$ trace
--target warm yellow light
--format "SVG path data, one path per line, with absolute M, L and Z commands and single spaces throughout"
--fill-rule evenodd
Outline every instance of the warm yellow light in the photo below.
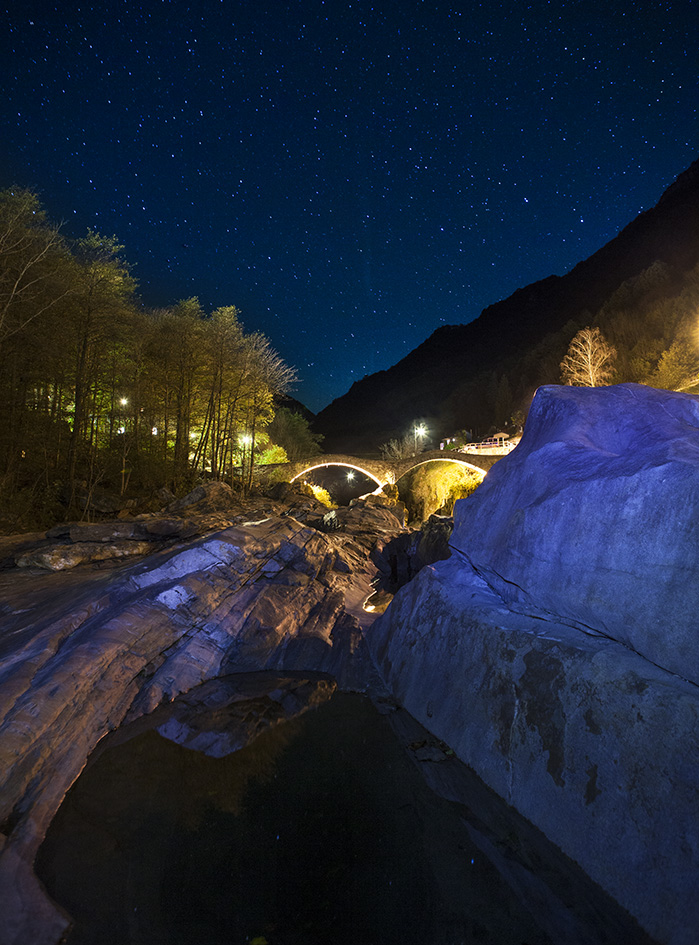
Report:
M 120 403 L 123 407 L 124 406 L 128 403 L 128 398 L 124 397 L 120 398 Z
M 355 472 L 351 471 L 347 473 L 347 479 L 349 482 L 353 481 L 355 477 Z
M 243 435 L 240 439 L 241 443 L 246 446 L 249 445 L 252 441 L 252 439 L 250 435 Z

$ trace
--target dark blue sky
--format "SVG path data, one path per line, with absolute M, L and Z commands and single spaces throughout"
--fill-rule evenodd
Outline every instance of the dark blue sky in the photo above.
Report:
M 563 273 L 604 244 L 641 211 L 653 205 L 667 185 L 697 157 L 699 20 L 691 2 L 568 0 L 469 3 L 348 0 L 158 0 L 55 4 L 17 0 L 0 13 L 1 124 L 0 187 L 16 183 L 37 189 L 50 215 L 69 236 L 83 236 L 88 226 L 121 239 L 147 304 L 162 305 L 197 294 L 207 310 L 226 303 L 239 306 L 246 330 L 262 330 L 302 378 L 295 395 L 317 411 L 364 375 L 393 365 L 440 325 L 469 322 L 485 307 L 538 278 Z

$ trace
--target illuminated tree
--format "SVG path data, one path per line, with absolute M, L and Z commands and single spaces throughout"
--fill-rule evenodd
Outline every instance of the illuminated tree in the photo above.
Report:
M 699 382 L 699 354 L 693 341 L 687 338 L 679 338 L 662 354 L 656 370 L 650 380 L 651 386 L 677 391 L 682 391 L 696 386 Z
M 235 306 L 227 306 L 216 310 L 203 326 L 204 330 L 203 342 L 205 357 L 203 369 L 204 377 L 202 391 L 206 399 L 206 406 L 199 440 L 193 462 L 195 466 L 200 463 L 215 477 L 220 476 L 232 459 L 236 433 L 242 423 L 239 414 L 246 355 L 243 330 L 238 318 L 239 312 Z
M 389 460 L 400 460 L 415 455 L 416 451 L 414 433 L 409 433 L 400 438 L 393 438 L 380 446 L 380 451 L 383 458 Z
M 65 325 L 65 345 L 74 360 L 72 381 L 74 405 L 68 468 L 69 479 L 74 480 L 79 446 L 87 440 L 92 448 L 97 444 L 99 420 L 104 414 L 104 385 L 100 383 L 107 353 L 118 338 L 135 290 L 135 283 L 121 255 L 123 248 L 114 237 L 103 237 L 98 232 L 88 231 L 88 236 L 76 243 L 75 252 L 77 267 Z
M 271 346 L 267 338 L 259 332 L 246 337 L 246 346 L 248 357 L 248 368 L 246 378 L 246 398 L 247 404 L 246 433 L 251 439 L 250 461 L 244 486 L 248 490 L 252 485 L 256 439 L 259 429 L 267 426 L 274 417 L 274 397 L 283 395 L 289 392 L 297 377 L 295 370 L 287 365 Z
M 563 380 L 567 385 L 596 387 L 608 384 L 612 378 L 616 351 L 604 338 L 599 329 L 587 327 L 578 332 L 571 342 L 566 355 L 560 365 Z

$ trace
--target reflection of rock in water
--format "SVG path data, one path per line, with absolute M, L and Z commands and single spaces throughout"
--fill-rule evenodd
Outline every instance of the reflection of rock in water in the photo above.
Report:
M 127 942 L 173 945 L 241 943 L 263 935 L 271 945 L 324 942 L 340 945 L 482 942 L 494 945 L 563 945 L 641 943 L 643 938 L 628 938 L 599 890 L 589 904 L 591 884 L 539 837 L 537 848 L 520 818 L 483 787 L 402 711 L 379 715 L 367 698 L 343 693 L 285 724 L 268 726 L 246 749 L 215 758 L 163 739 L 151 729 L 105 749 L 86 769 L 55 818 L 39 854 L 37 869 L 51 893 L 78 920 L 67 945 L 122 945 Z M 305 693 L 311 703 L 327 693 L 323 681 L 276 681 L 267 698 L 261 689 L 262 673 L 243 682 L 255 698 L 230 702 L 225 710 L 247 721 L 289 697 L 299 705 Z M 223 697 L 201 687 L 201 720 L 195 716 L 195 698 L 168 710 L 191 730 L 221 730 Z M 469 808 L 440 799 L 425 785 L 420 768 L 445 785 L 466 777 L 473 799 Z M 559 885 L 573 888 L 587 912 L 597 912 L 599 929 L 575 917 L 548 888 L 555 870 Z M 540 885 L 549 891 L 532 899 L 534 915 L 523 904 Z M 497 856 L 509 877 L 506 882 L 491 862 Z M 484 833 L 480 819 L 485 815 L 494 826 Z

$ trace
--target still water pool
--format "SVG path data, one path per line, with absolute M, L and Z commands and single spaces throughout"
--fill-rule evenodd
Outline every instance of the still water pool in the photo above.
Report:
M 209 757 L 147 731 L 103 751 L 78 779 L 54 820 L 38 857 L 37 871 L 51 894 L 76 920 L 67 945 L 210 945 L 327 943 L 331 945 L 405 945 L 619 945 L 649 941 L 608 899 L 584 882 L 580 903 L 575 902 L 576 876 L 554 877 L 558 852 L 547 862 L 540 849 L 527 851 L 504 803 L 494 817 L 497 825 L 484 846 L 473 826 L 474 818 L 467 805 L 438 798 L 425 783 L 418 765 L 397 737 L 388 718 L 363 696 L 338 693 L 319 707 L 261 734 L 251 745 L 220 758 Z M 531 883 L 511 880 L 518 870 L 496 868 L 497 859 L 533 870 Z M 563 891 L 564 907 L 547 891 L 558 884 Z

